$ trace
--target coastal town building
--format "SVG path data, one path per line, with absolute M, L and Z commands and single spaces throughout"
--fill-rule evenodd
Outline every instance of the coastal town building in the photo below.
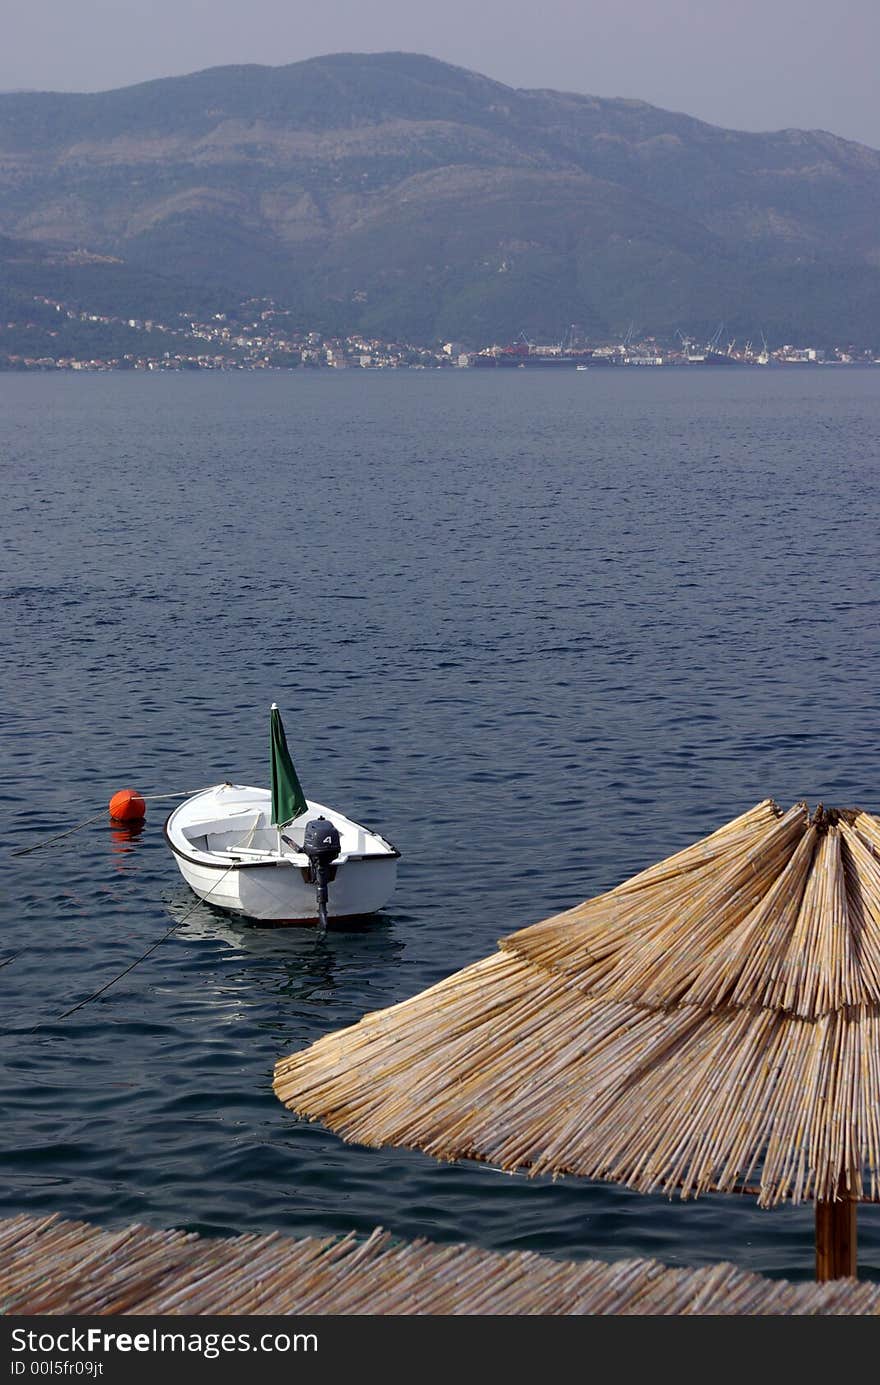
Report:
M 631 327 L 622 341 L 588 341 L 583 328 L 573 323 L 559 342 L 529 341 L 522 332 L 514 342 L 472 346 L 456 338 L 430 345 L 386 340 L 360 332 L 329 336 L 296 321 L 292 310 L 269 299 L 250 298 L 233 311 L 212 313 L 203 319 L 195 312 L 180 313 L 167 322 L 153 317 L 100 313 L 42 295 L 34 295 L 34 319 L 0 321 L 0 370 L 235 370 L 309 368 L 456 368 L 460 369 L 634 367 L 758 366 L 808 367 L 880 364 L 880 351 L 792 342 L 772 349 L 764 340 L 759 350 L 751 341 L 721 343 L 719 331 L 706 346 L 696 337 L 678 332 L 676 342 L 663 342 L 648 334 L 638 339 Z M 80 336 L 90 344 L 78 346 Z

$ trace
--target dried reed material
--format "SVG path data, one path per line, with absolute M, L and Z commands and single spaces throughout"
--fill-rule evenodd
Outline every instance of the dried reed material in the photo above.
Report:
M 709 1190 L 742 1191 L 757 1177 L 760 1205 L 840 1197 L 880 1201 L 880 851 L 880 826 L 866 814 L 822 815 L 812 822 L 803 804 L 781 815 L 769 801 L 705 841 L 596 901 L 504 940 L 501 951 L 397 1006 L 375 1013 L 276 1065 L 275 1093 L 292 1109 L 361 1144 L 415 1146 L 440 1159 L 482 1159 L 504 1169 L 614 1179 L 641 1191 L 696 1196 Z
M 880 1064 L 863 1062 L 865 1052 L 880 1053 L 880 1010 L 840 1011 L 813 1023 L 763 1009 L 727 1009 L 707 1014 L 689 1005 L 667 1012 L 582 995 L 516 958 L 497 954 L 408 1002 L 403 1025 L 398 1007 L 376 1013 L 278 1064 L 274 1087 L 280 1099 L 310 1119 L 319 1119 L 346 1139 L 369 1145 L 407 1145 L 444 1159 L 476 1158 L 510 1171 L 574 1174 L 623 1182 L 640 1191 L 695 1196 L 710 1190 L 736 1191 L 760 1171 L 760 1204 L 833 1196 L 842 1170 L 854 1195 L 875 1201 L 880 1195 Z
M 542 949 L 541 964 L 579 973 L 585 987 L 602 976 L 605 959 L 613 955 L 621 940 L 625 941 L 640 924 L 655 917 L 659 902 L 670 910 L 684 905 L 707 880 L 714 882 L 722 865 L 741 860 L 752 848 L 765 841 L 768 829 L 778 823 L 780 813 L 771 800 L 766 800 L 730 824 L 675 855 L 642 872 L 609 891 L 503 940 L 502 945 L 529 953 L 528 943 Z M 789 816 L 799 820 L 803 811 L 800 804 Z M 785 828 L 786 835 L 792 830 L 790 821 Z
M 880 819 L 861 810 L 853 810 L 849 816 L 855 830 L 865 841 L 876 857 L 880 857 Z
M 797 806 L 744 841 L 735 839 L 732 851 L 721 852 L 705 866 L 680 873 L 667 868 L 658 878 L 660 882 L 642 890 L 635 901 L 622 886 L 605 897 L 605 908 L 585 908 L 579 918 L 570 913 L 523 929 L 502 940 L 501 947 L 524 956 L 540 967 L 576 976 L 586 988 L 593 983 L 593 968 L 597 959 L 606 960 L 600 980 L 601 988 L 628 996 L 645 990 L 657 1004 L 676 1003 L 682 985 L 689 984 L 689 968 L 697 965 L 743 921 L 784 870 L 810 823 L 803 805 Z
M 639 904 L 629 904 L 622 888 L 602 898 L 606 906 L 576 918 L 564 915 L 518 932 L 501 941 L 501 948 L 520 954 L 545 970 L 558 970 L 577 979 L 585 989 L 601 989 L 607 996 L 663 1007 L 683 1002 L 713 1007 L 724 1004 L 765 1006 L 813 1018 L 848 1005 L 880 1003 L 880 860 L 872 854 L 868 837 L 842 821 L 818 830 L 801 804 L 796 806 L 732 855 L 721 853 L 709 865 L 678 878 L 666 871 L 662 885 L 643 891 Z M 862 829 L 876 821 L 861 813 Z
M 739 851 L 757 839 L 782 816 L 782 811 L 772 799 L 766 799 L 712 833 L 671 856 L 641 871 L 624 881 L 610 892 L 616 896 L 623 894 L 629 895 L 683 872 L 700 868 Z M 583 903 L 570 913 L 587 907 Z
M 366 1239 L 288 1239 L 275 1233 L 218 1240 L 137 1226 L 106 1232 L 88 1224 L 22 1217 L 0 1223 L 0 1306 L 9 1315 L 201 1314 L 398 1315 L 880 1315 L 880 1285 L 844 1280 L 818 1285 L 769 1280 L 724 1263 L 700 1269 L 668 1269 L 651 1260 L 562 1262 L 533 1253 L 494 1253 L 463 1245 L 441 1246 L 422 1241 L 399 1243 L 378 1228 Z

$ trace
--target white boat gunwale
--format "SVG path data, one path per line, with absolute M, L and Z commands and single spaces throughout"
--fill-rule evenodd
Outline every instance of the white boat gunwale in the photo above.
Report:
M 304 870 L 309 868 L 309 858 L 304 852 L 295 850 L 286 853 L 266 849 L 262 859 L 241 859 L 245 849 L 231 846 L 225 850 L 201 851 L 192 847 L 193 855 L 181 849 L 171 835 L 170 826 L 173 820 L 181 811 L 200 797 L 215 793 L 219 788 L 228 787 L 250 788 L 250 786 L 235 786 L 228 782 L 223 784 L 213 785 L 189 797 L 170 812 L 163 825 L 163 835 L 173 855 L 196 866 L 212 866 L 233 870 L 247 870 L 291 866 Z M 386 849 L 378 852 L 346 852 L 339 862 L 339 866 L 349 862 L 385 862 L 401 858 L 401 852 L 382 835 L 347 817 L 346 822 L 354 829 L 380 842 Z
M 244 860 L 239 853 L 242 849 L 231 848 L 225 852 L 205 852 L 198 856 L 190 855 L 179 848 L 172 840 L 168 832 L 167 819 L 163 830 L 167 842 L 174 855 L 195 865 L 203 866 L 207 864 L 222 865 L 231 869 L 258 869 L 291 865 L 304 870 L 308 865 L 308 858 L 304 853 L 292 852 L 282 855 L 265 853 L 266 859 Z M 350 862 L 382 862 L 400 858 L 401 852 L 387 843 L 392 848 L 388 851 L 363 854 L 347 853 L 338 859 L 340 865 Z

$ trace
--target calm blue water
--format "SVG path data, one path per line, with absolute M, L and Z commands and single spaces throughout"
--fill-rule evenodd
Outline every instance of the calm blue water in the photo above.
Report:
M 748 1199 L 712 1197 L 685 1206 L 581 1181 L 527 1181 L 475 1166 L 440 1166 L 415 1152 L 359 1150 L 285 1112 L 270 1090 L 274 1060 L 369 1011 L 404 998 L 493 949 L 498 936 L 575 903 L 705 833 L 762 797 L 880 805 L 878 517 L 880 370 L 807 372 L 371 373 L 157 377 L 0 377 L 0 453 L 3 471 L 1 959 L 23 950 L 0 974 L 3 1032 L 0 1213 L 53 1211 L 110 1225 L 137 1220 L 216 1233 L 277 1228 L 298 1235 L 387 1226 L 397 1233 L 578 1256 L 654 1255 L 671 1264 L 729 1259 L 761 1271 L 802 1277 L 812 1271 L 811 1210 L 759 1212 Z M 266 782 L 267 707 L 279 702 L 305 790 L 379 828 L 404 851 L 393 904 L 372 925 L 330 932 L 252 929 L 200 905 L 183 928 L 106 995 L 61 1023 L 55 1018 L 143 953 L 192 903 L 161 837 L 166 804 L 152 804 L 145 831 L 131 840 L 100 823 L 49 851 L 13 860 L 9 854 L 99 810 L 118 787 L 170 793 L 225 779 Z M 880 1276 L 880 1210 L 860 1213 L 862 1265 Z

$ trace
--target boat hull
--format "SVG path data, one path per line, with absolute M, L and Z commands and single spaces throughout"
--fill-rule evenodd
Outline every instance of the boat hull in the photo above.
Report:
M 293 863 L 283 862 L 277 865 L 245 865 L 224 869 L 188 860 L 174 852 L 178 867 L 186 883 L 210 904 L 262 921 L 314 924 L 318 919 L 315 884 L 304 879 L 302 870 Z M 397 876 L 397 858 L 343 862 L 328 888 L 328 918 L 332 920 L 372 914 L 382 908 L 393 893 Z

